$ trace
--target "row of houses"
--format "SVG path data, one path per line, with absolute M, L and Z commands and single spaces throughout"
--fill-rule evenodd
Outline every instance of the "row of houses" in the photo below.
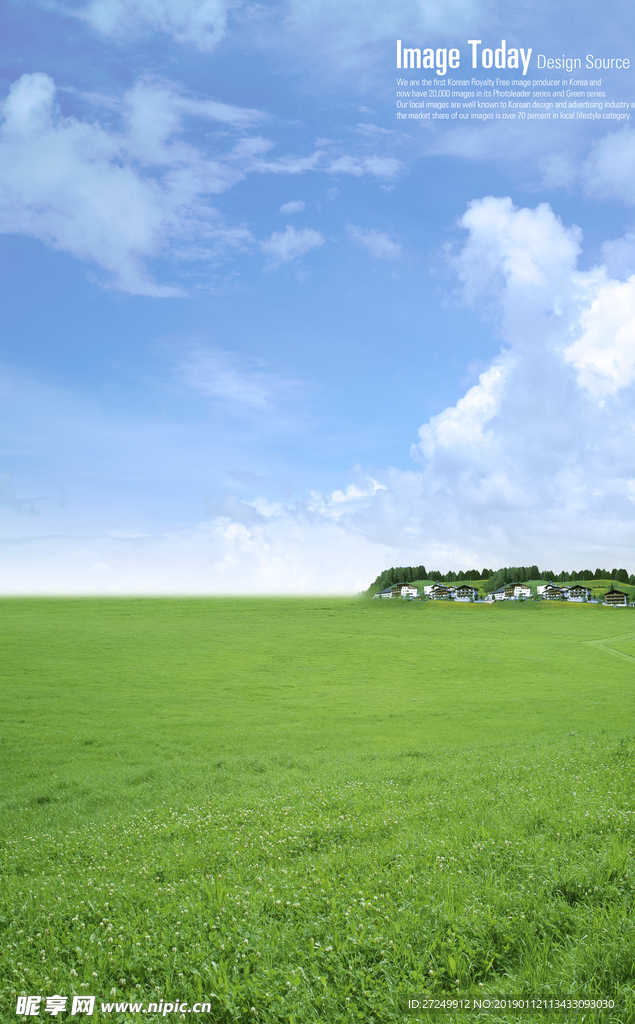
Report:
M 446 586 L 438 583 L 424 586 L 423 591 L 425 597 L 435 600 L 447 600 L 470 601 L 478 600 L 478 590 L 467 584 L 463 584 L 456 586 Z M 374 595 L 374 598 L 394 598 L 417 599 L 421 597 L 418 588 L 409 583 L 392 585 Z
M 536 592 L 538 597 L 545 600 L 564 600 L 574 602 L 587 602 L 593 599 L 591 589 L 580 583 L 575 583 L 569 586 L 560 586 L 550 581 L 545 584 L 537 585 Z M 455 586 L 442 584 L 438 582 L 423 587 L 423 596 L 432 600 L 450 600 L 464 602 L 473 602 L 480 599 L 479 590 L 466 583 Z M 527 600 L 533 596 L 531 587 L 524 583 L 509 583 L 483 598 L 487 604 L 502 600 Z M 413 600 L 421 598 L 418 588 L 410 583 L 393 584 L 373 596 L 377 598 L 401 598 Z M 604 595 L 604 603 L 613 606 L 628 605 L 628 594 L 613 588 Z
M 550 581 L 545 584 L 539 584 L 536 588 L 537 597 L 546 600 L 563 600 L 580 603 L 594 600 L 592 589 L 578 582 L 567 586 L 560 586 Z M 486 597 L 486 601 L 501 600 L 526 600 L 532 596 L 531 588 L 526 584 L 507 584 Z M 605 594 L 603 600 L 605 604 L 616 606 L 628 604 L 628 594 L 613 588 Z

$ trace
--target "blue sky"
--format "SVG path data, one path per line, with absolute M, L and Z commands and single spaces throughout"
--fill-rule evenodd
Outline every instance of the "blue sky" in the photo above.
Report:
M 635 93 L 633 70 L 538 71 L 537 55 L 635 59 L 632 5 L 546 2 L 520 6 L 467 0 L 360 4 L 352 0 L 258 4 L 220 0 L 144 0 L 40 3 L 16 0 L 3 6 L 0 150 L 1 366 L 0 517 L 3 593 L 273 593 L 354 592 L 391 564 L 425 564 L 443 569 L 537 563 L 560 568 L 635 566 L 633 431 L 635 364 Z M 569 90 L 574 76 L 605 94 L 598 120 L 403 122 L 396 112 L 396 39 L 411 47 L 460 48 L 462 78 L 492 73 L 470 67 L 471 38 L 485 46 L 532 47 L 527 89 L 538 92 L 546 75 Z

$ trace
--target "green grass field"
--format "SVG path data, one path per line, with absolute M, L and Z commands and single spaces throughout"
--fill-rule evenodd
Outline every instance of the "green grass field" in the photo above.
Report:
M 635 1021 L 634 855 L 635 613 L 632 609 L 541 603 L 478 605 L 323 598 L 307 600 L 31 600 L 0 601 L 2 786 L 0 1020 L 15 1021 L 18 995 L 96 994 L 95 1016 L 68 1020 L 266 1022 L 524 1021 Z M 613 998 L 619 1007 L 605 1012 L 471 1012 L 406 1016 L 399 999 L 424 992 L 433 996 Z M 120 1006 L 132 1001 L 158 1009 L 140 1013 Z M 198 1018 L 188 1008 L 209 1001 L 211 1010 Z M 26 1020 L 67 1020 L 44 1013 Z M 163 1011 L 177 1000 L 188 1009 Z

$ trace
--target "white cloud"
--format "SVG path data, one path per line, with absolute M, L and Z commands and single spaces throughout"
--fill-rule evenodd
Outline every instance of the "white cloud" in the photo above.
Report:
M 284 232 L 275 232 L 267 239 L 261 243 L 261 248 L 268 258 L 270 265 L 274 267 L 297 259 L 314 249 L 323 245 L 325 240 L 320 232 L 308 228 L 297 230 L 289 224 Z
M 128 42 L 153 32 L 164 33 L 180 44 L 192 46 L 204 52 L 211 52 L 228 34 L 228 17 L 233 12 L 243 29 L 253 25 L 253 41 L 270 51 L 275 46 L 287 51 L 286 60 L 301 58 L 309 51 L 314 64 L 317 56 L 337 69 L 364 68 L 368 63 L 367 52 L 406 33 L 455 33 L 481 21 L 488 13 L 491 24 L 491 0 L 403 0 L 396 9 L 374 0 L 287 0 L 267 6 L 247 3 L 242 0 L 91 0 L 82 7 L 58 7 L 67 15 L 82 19 L 96 31 L 119 42 Z
M 488 197 L 471 203 L 460 223 L 469 233 L 468 239 L 454 263 L 469 302 L 491 293 L 500 306 L 507 330 L 522 331 L 522 307 L 527 306 L 533 310 L 537 306 L 552 314 L 561 310 L 564 300 L 571 301 L 573 290 L 572 283 L 576 260 L 580 250 L 580 231 L 576 228 L 565 229 L 546 202 L 534 209 L 514 209 L 511 199 Z
M 84 259 L 91 258 L 113 273 L 133 291 L 153 291 L 141 268 L 140 257 L 158 254 L 164 242 L 165 224 L 161 189 L 155 181 L 142 179 L 130 166 L 122 165 L 123 140 L 98 127 L 70 119 L 62 120 L 54 109 L 55 87 L 49 76 L 40 73 L 24 76 L 13 85 L 4 106 L 4 121 L 0 143 L 0 230 L 32 235 Z
M 383 156 L 343 157 L 331 162 L 322 149 L 308 155 L 272 154 L 276 143 L 259 135 L 237 135 L 265 117 L 258 111 L 185 95 L 171 81 L 142 78 L 120 99 L 93 94 L 82 97 L 120 118 L 118 128 L 62 115 L 58 107 L 55 82 L 45 73 L 26 74 L 13 84 L 2 106 L 3 121 L 0 127 L 0 231 L 24 234 L 103 268 L 113 285 L 131 293 L 158 296 L 183 294 L 191 289 L 194 272 L 209 274 L 210 265 L 233 252 L 257 248 L 247 226 L 225 224 L 211 198 L 226 191 L 250 174 L 299 175 L 314 170 L 330 173 L 368 174 L 391 181 L 404 168 L 400 161 Z M 325 241 L 320 233 L 310 229 L 298 232 L 290 227 L 284 233 L 276 232 L 261 245 L 273 264 L 292 261 Z M 187 141 L 188 118 L 214 122 L 222 126 L 205 148 Z M 165 284 L 155 281 L 149 264 L 159 258 L 171 260 L 172 275 Z M 282 205 L 281 212 L 294 213 L 304 208 L 303 200 Z
M 622 238 L 605 241 L 602 246 L 602 252 L 608 274 L 612 277 L 624 280 L 635 273 L 635 231 L 627 231 Z
M 283 41 L 292 40 L 296 51 L 305 52 L 304 47 L 310 47 L 313 61 L 319 56 L 337 72 L 343 69 L 355 69 L 365 73 L 369 67 L 368 51 L 382 48 L 383 54 L 388 41 L 394 47 L 397 38 L 424 37 L 434 34 L 451 33 L 454 38 L 469 26 L 486 23 L 494 25 L 492 4 L 486 0 L 400 0 L 400 4 L 387 4 L 377 0 L 287 0 Z
M 614 198 L 631 204 L 635 203 L 635 177 L 632 172 L 635 161 L 635 131 L 626 127 L 614 133 L 610 133 L 603 137 L 595 144 L 583 165 L 582 174 L 587 192 L 592 195 L 608 198 Z
M 98 32 L 119 39 L 129 39 L 153 31 L 165 33 L 173 37 L 177 42 L 194 46 L 203 51 L 210 51 L 225 36 L 227 15 L 230 4 L 224 0 L 94 0 L 78 11 L 67 11 L 85 20 Z
M 542 186 L 545 189 L 559 188 L 568 186 L 576 179 L 577 173 L 576 162 L 572 154 L 565 152 L 551 152 L 538 160 L 538 164 L 543 175 Z
M 406 169 L 402 161 L 392 157 L 370 156 L 357 157 L 349 155 L 345 155 L 331 161 L 327 168 L 328 173 L 335 174 L 349 174 L 356 177 L 360 177 L 367 173 L 389 181 L 393 180 Z
M 281 398 L 297 392 L 301 385 L 299 381 L 277 375 L 258 366 L 248 365 L 234 353 L 207 349 L 200 349 L 192 351 L 177 367 L 177 373 L 185 383 L 203 395 L 227 401 L 239 407 L 264 412 L 273 410 Z
M 585 310 L 580 317 L 581 335 L 565 352 L 566 357 L 578 370 L 578 380 L 596 396 L 615 395 L 635 381 L 635 275 L 627 281 L 604 280 L 599 283 L 596 295 L 589 309 Z
M 90 567 L 90 572 L 95 574 L 102 575 L 104 574 L 109 575 L 112 573 L 112 568 L 108 563 L 103 561 L 99 561 Z
M 292 519 L 282 515 L 261 515 L 254 510 L 255 522 L 245 524 L 221 517 L 188 530 L 158 533 L 151 538 L 125 541 L 104 537 L 45 539 L 35 538 L 29 543 L 3 545 L 3 570 L 0 591 L 5 594 L 273 594 L 349 593 L 367 587 L 369 570 L 376 576 L 390 557 L 390 550 L 353 536 L 335 522 L 321 523 L 309 512 L 299 513 Z
M 469 389 L 466 395 L 457 402 L 456 406 L 450 407 L 434 417 L 420 428 L 420 440 L 418 448 L 425 458 L 432 458 L 437 448 L 458 448 L 478 456 L 482 456 L 489 442 L 493 441 L 493 436 L 488 434 L 486 428 L 497 412 L 507 377 L 506 368 L 499 363 L 480 375 L 478 384 Z M 416 445 L 413 450 L 413 456 L 419 457 Z
M 394 137 L 397 133 L 395 129 L 390 129 L 376 125 L 372 123 L 365 123 L 359 122 L 355 128 L 355 132 L 360 135 L 374 140 L 378 137 L 385 136 Z M 359 108 L 364 112 L 372 112 L 364 108 Z
M 127 130 L 125 136 L 125 151 L 144 165 L 200 165 L 201 156 L 196 149 L 177 138 L 187 117 L 213 121 L 242 128 L 263 120 L 263 113 L 254 109 L 242 108 L 212 100 L 200 100 L 183 95 L 172 81 L 146 78 L 138 81 L 125 95 L 121 105 Z M 222 171 L 219 164 L 213 165 L 208 163 L 205 170 L 212 171 L 210 191 L 222 191 L 235 180 L 235 172 Z M 240 139 L 233 151 L 235 156 L 249 140 Z M 256 144 L 261 145 L 263 140 L 258 139 Z
M 610 279 L 603 268 L 579 272 L 580 231 L 564 227 L 547 205 L 517 210 L 509 199 L 488 198 L 471 204 L 461 223 L 469 236 L 453 261 L 469 302 L 485 304 L 498 320 L 505 344 L 499 356 L 459 401 L 424 423 L 412 455 L 421 463 L 420 471 L 383 470 L 323 497 L 316 493 L 308 502 L 276 509 L 265 524 L 249 524 L 250 543 L 272 558 L 301 557 L 293 543 L 287 550 L 284 531 L 320 550 L 327 571 L 313 576 L 314 585 L 338 564 L 340 549 L 331 551 L 333 523 L 351 542 L 351 550 L 368 562 L 366 582 L 390 563 L 464 567 L 538 562 L 556 567 L 581 568 L 620 564 L 635 568 L 634 448 L 635 436 L 635 278 L 624 283 Z M 359 577 L 351 572 L 351 590 Z
M 4 117 L 0 138 L 0 231 L 28 234 L 81 259 L 93 261 L 111 274 L 118 287 L 137 294 L 164 295 L 178 293 L 178 287 L 158 285 L 146 274 L 145 261 L 165 253 L 183 237 L 206 239 L 208 255 L 215 244 L 240 246 L 249 238 L 244 229 L 226 228 L 207 200 L 209 193 L 222 192 L 246 174 L 233 160 L 210 160 L 185 142 L 171 142 L 171 135 L 178 130 L 183 113 L 227 121 L 232 109 L 183 99 L 169 84 L 140 83 L 127 94 L 123 107 L 126 129 L 119 133 L 73 118 L 63 118 L 55 106 L 55 82 L 46 74 L 23 75 L 12 87 L 3 109 Z M 252 111 L 235 111 L 236 120 L 257 116 Z
M 375 229 L 366 229 L 350 224 L 347 227 L 347 233 L 350 239 L 364 246 L 376 257 L 382 259 L 394 260 L 400 256 L 401 250 L 400 244 L 391 239 L 386 233 L 378 231 Z
M 489 198 L 473 204 L 461 222 L 470 235 L 455 263 L 470 301 L 487 295 L 498 311 L 506 349 L 464 398 L 422 427 L 418 450 L 425 465 L 423 476 L 425 487 L 448 513 L 445 536 L 461 537 L 476 552 L 480 534 L 485 554 L 521 558 L 526 551 L 543 560 L 590 562 L 597 555 L 635 557 L 635 547 L 629 538 L 634 523 L 627 498 L 627 478 L 632 475 L 633 413 L 635 282 L 612 282 L 603 270 L 577 271 L 579 232 L 565 227 L 546 205 L 518 211 L 509 200 Z
M 287 155 L 273 159 L 265 158 L 265 154 L 274 148 L 275 144 L 269 140 L 261 137 L 250 137 L 242 140 L 236 144 L 232 156 L 245 171 L 256 173 L 277 173 L 294 175 L 317 169 L 322 160 L 323 152 L 319 150 L 307 157 L 300 157 L 293 155 Z
M 374 496 L 379 490 L 386 490 L 386 486 L 369 476 L 365 482 L 366 486 L 354 483 L 347 486 L 345 492 L 337 488 L 330 496 L 330 506 L 332 511 L 338 505 Z M 313 494 L 314 501 L 321 502 L 321 496 L 318 494 Z
M 453 261 L 467 300 L 477 307 L 483 302 L 498 322 L 504 344 L 499 355 L 460 399 L 422 425 L 413 453 L 420 466 L 416 469 L 354 470 L 351 481 L 325 495 L 316 492 L 304 501 L 286 503 L 258 497 L 248 502 L 230 501 L 207 522 L 187 530 L 141 531 L 152 536 L 43 541 L 4 547 L 3 592 L 55 591 L 155 592 L 350 592 L 365 586 L 388 564 L 421 564 L 443 568 L 536 563 L 556 569 L 622 565 L 635 572 L 635 277 L 623 282 L 610 278 L 604 268 L 579 271 L 580 232 L 564 226 L 547 205 L 518 210 L 509 199 L 488 197 L 472 204 L 460 222 L 468 237 Z M 273 383 L 258 378 L 259 369 L 213 361 L 193 371 L 192 386 L 258 411 L 272 401 Z M 113 570 L 102 575 L 90 570 L 101 561 Z
M 211 156 L 183 139 L 187 117 L 202 118 L 240 129 L 263 117 L 259 112 L 184 96 L 171 82 L 141 80 L 116 105 L 123 125 L 119 131 L 73 117 L 63 117 L 57 107 L 55 83 L 47 74 L 24 74 L 12 87 L 2 109 L 4 118 L 0 131 L 0 231 L 26 234 L 105 269 L 115 286 L 132 293 L 158 296 L 180 294 L 179 283 L 157 284 L 148 270 L 148 262 L 160 256 L 187 263 L 207 264 L 231 250 L 254 247 L 250 231 L 242 225 L 226 225 L 209 200 L 252 173 L 299 174 L 318 165 L 322 155 L 318 152 L 308 157 L 266 157 L 275 144 L 259 136 L 232 139 L 224 129 L 215 141 L 221 151 Z M 289 259 L 321 243 L 318 233 L 307 231 L 295 237 L 272 238 L 270 243 L 279 260 Z
M 301 212 L 305 209 L 306 203 L 301 200 L 297 200 L 288 202 L 280 206 L 279 211 L 284 214 L 288 215 Z

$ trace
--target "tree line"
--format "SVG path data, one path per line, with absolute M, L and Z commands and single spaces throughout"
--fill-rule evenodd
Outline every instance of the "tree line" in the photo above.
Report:
M 484 587 L 489 593 L 509 583 L 520 583 L 530 580 L 544 579 L 559 583 L 610 579 L 618 583 L 635 585 L 635 574 L 629 575 L 626 569 L 602 569 L 598 568 L 594 571 L 587 569 L 578 571 L 554 573 L 553 570 L 539 570 L 537 566 L 504 567 L 497 570 L 483 568 L 480 572 L 476 569 L 456 572 L 451 570 L 444 574 L 437 570 L 427 570 L 424 565 L 411 567 L 392 567 L 381 572 L 368 590 L 377 588 L 381 590 L 393 585 L 429 579 L 445 583 L 470 582 L 476 580 L 487 580 Z
M 543 577 L 551 579 L 554 582 L 568 582 L 575 581 L 612 579 L 614 581 L 621 583 L 635 585 L 635 574 L 628 574 L 627 570 L 622 568 L 618 569 L 614 568 L 612 570 L 596 568 L 594 572 L 588 569 L 576 573 L 575 571 L 570 573 L 564 571 L 559 574 L 554 574 L 550 571 L 549 575 L 543 572 Z
M 377 587 L 381 590 L 398 583 L 406 583 L 421 580 L 431 579 L 446 583 L 450 583 L 477 580 L 488 578 L 494 574 L 494 570 L 490 569 L 461 571 L 456 572 L 452 571 L 444 574 L 437 570 L 427 570 L 424 565 L 413 567 L 392 567 L 381 572 L 369 589 Z

